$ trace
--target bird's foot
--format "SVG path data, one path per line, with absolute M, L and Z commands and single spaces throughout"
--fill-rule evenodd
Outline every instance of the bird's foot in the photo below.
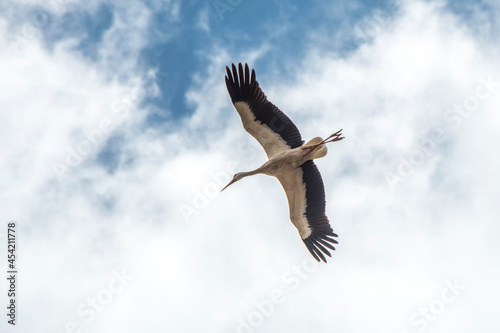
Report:
M 324 140 L 323 141 L 321 144 L 333 142 L 339 141 L 345 138 L 340 136 L 343 134 L 341 133 L 342 129 L 341 129 Z
M 307 155 L 319 146 L 320 146 L 327 143 L 339 141 L 345 138 L 340 136 L 343 134 L 341 133 L 342 129 L 331 135 L 327 138 L 323 140 L 323 141 L 319 143 L 314 145 L 308 146 L 303 147 L 302 149 L 308 150 L 306 154 L 304 155 Z

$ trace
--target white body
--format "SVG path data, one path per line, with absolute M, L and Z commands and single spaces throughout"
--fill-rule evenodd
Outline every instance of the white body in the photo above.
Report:
M 286 194 L 288 200 L 289 206 L 290 219 L 298 231 L 302 239 L 308 238 L 311 233 L 311 229 L 305 216 L 306 208 L 306 191 L 305 184 L 302 180 L 302 169 L 298 168 L 307 161 L 327 155 L 327 149 L 325 144 L 319 144 L 324 140 L 318 136 L 299 148 L 280 150 L 273 150 L 274 154 L 260 167 L 252 171 L 239 173 L 242 177 L 236 180 L 255 174 L 263 174 L 276 177 L 280 182 Z M 311 150 L 306 147 L 320 145 Z

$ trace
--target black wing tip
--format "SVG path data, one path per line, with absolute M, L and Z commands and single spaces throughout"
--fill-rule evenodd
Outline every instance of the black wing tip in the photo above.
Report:
M 248 63 L 244 63 L 239 62 L 238 64 L 232 62 L 230 66 L 226 66 L 226 75 L 232 84 L 238 86 L 247 85 L 245 86 L 252 85 L 256 80 L 256 76 L 255 71 L 253 68 L 250 75 L 250 68 Z
M 311 242 L 309 238 L 305 238 L 307 239 L 303 239 L 303 241 L 309 251 L 314 258 L 319 262 L 320 262 L 320 259 L 316 254 L 314 250 L 314 247 Z
M 231 68 L 228 67 L 230 66 L 226 66 L 226 70 L 230 70 L 230 68 L 233 72 L 238 71 L 242 71 L 244 70 L 249 72 L 250 74 L 250 68 L 248 64 L 248 63 L 244 62 L 246 63 L 238 62 L 240 63 L 231 63 Z M 251 70 L 254 71 L 254 69 Z
M 233 104 L 237 101 L 246 100 L 250 100 L 254 98 L 256 93 L 259 93 L 265 97 L 263 93 L 257 91 L 258 85 L 256 78 L 255 70 L 253 68 L 250 74 L 250 68 L 247 63 L 240 63 L 232 63 L 228 66 L 226 66 L 226 72 L 225 79 L 227 88 Z
M 325 246 L 334 252 L 335 247 L 329 243 L 338 244 L 338 243 L 335 239 L 331 238 L 326 234 L 312 234 L 302 240 L 311 254 L 318 262 L 322 261 L 327 264 L 327 261 L 325 255 L 332 258 L 330 251 L 325 248 Z M 332 237 L 338 237 L 338 235 L 332 232 L 327 234 L 331 234 L 336 235 Z
M 232 71 L 233 81 L 237 83 L 238 81 L 238 74 L 237 69 L 234 63 L 231 66 Z

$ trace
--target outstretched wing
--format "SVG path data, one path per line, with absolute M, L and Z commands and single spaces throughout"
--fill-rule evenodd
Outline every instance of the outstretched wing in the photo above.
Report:
M 318 169 L 312 160 L 306 162 L 301 166 L 286 174 L 277 177 L 285 190 L 289 204 L 290 214 L 290 219 L 297 229 L 304 243 L 313 257 L 318 261 L 322 260 L 326 262 L 325 254 L 331 257 L 329 250 L 335 250 L 334 244 L 339 243 L 333 238 L 339 236 L 333 230 L 325 213 L 326 204 L 324 187 L 322 179 Z
M 300 133 L 294 123 L 282 112 L 274 105 L 268 101 L 265 95 L 260 88 L 255 76 L 254 69 L 250 74 L 248 65 L 246 63 L 244 71 L 240 62 L 238 66 L 239 72 L 234 64 L 232 64 L 232 74 L 228 67 L 226 67 L 227 74 L 225 78 L 227 89 L 233 103 L 241 118 L 245 130 L 249 133 L 261 144 L 269 158 L 282 151 L 301 146 L 303 142 Z

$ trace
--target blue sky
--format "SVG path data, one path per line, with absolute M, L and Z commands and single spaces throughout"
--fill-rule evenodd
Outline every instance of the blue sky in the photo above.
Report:
M 194 112 L 194 108 L 186 103 L 185 93 L 193 83 L 192 73 L 201 72 L 206 68 L 208 61 L 206 54 L 211 52 L 214 44 L 222 45 L 235 54 L 260 46 L 264 43 L 271 45 L 260 58 L 258 63 L 262 69 L 278 71 L 280 75 L 287 75 L 287 66 L 297 65 L 298 60 L 305 56 L 311 42 L 311 35 L 318 33 L 331 36 L 334 42 L 327 45 L 322 45 L 324 52 L 337 52 L 343 57 L 358 48 L 360 40 L 369 38 L 371 26 L 364 26 L 367 36 L 361 37 L 352 36 L 353 28 L 358 22 L 378 10 L 386 17 L 394 16 L 401 5 L 395 1 L 373 1 L 361 2 L 339 1 L 334 4 L 321 1 L 314 5 L 302 2 L 284 4 L 277 1 L 257 1 L 250 3 L 246 1 L 215 1 L 211 2 L 199 1 L 187 1 L 180 4 L 176 18 L 172 19 L 168 8 L 162 8 L 146 0 L 145 5 L 153 10 L 149 19 L 147 31 L 148 43 L 141 51 L 139 65 L 144 69 L 155 68 L 163 75 L 160 85 L 161 95 L 153 99 L 146 99 L 143 103 L 150 103 L 164 110 L 163 114 L 159 112 L 150 115 L 151 125 L 190 116 Z M 111 26 L 115 18 L 112 3 L 102 2 L 91 11 L 82 11 L 78 6 L 68 5 L 68 11 L 55 20 L 44 8 L 38 5 L 28 13 L 30 21 L 41 20 L 43 27 L 42 32 L 49 46 L 64 39 L 83 36 L 75 49 L 86 57 L 96 61 L 96 50 L 102 42 L 102 36 Z M 494 20 L 493 12 L 487 3 L 478 2 L 473 5 L 468 2 L 453 1 L 447 5 L 453 12 L 467 20 L 475 9 L 479 8 Z M 203 30 L 200 22 L 208 27 L 209 31 Z M 234 62 L 245 61 L 241 59 L 233 59 Z
M 185 94 L 192 83 L 192 73 L 203 71 L 208 61 L 205 55 L 211 51 L 214 44 L 224 45 L 227 49 L 235 53 L 258 47 L 264 43 L 275 46 L 269 48 L 259 61 L 264 70 L 268 66 L 286 75 L 285 64 L 289 64 L 304 56 L 310 42 L 310 34 L 319 32 L 334 36 L 339 41 L 334 45 L 326 46 L 326 50 L 351 49 L 357 44 L 350 39 L 342 40 L 343 36 L 338 36 L 340 31 L 347 31 L 360 19 L 375 9 L 387 11 L 390 16 L 397 6 L 394 2 L 372 1 L 368 3 L 341 1 L 333 5 L 320 2 L 313 6 L 303 2 L 287 4 L 275 1 L 258 1 L 254 2 L 236 1 L 234 6 L 224 1 L 187 1 L 180 4 L 178 16 L 174 19 L 170 18 L 169 8 L 154 10 L 151 14 L 148 24 L 147 35 L 149 43 L 141 52 L 139 63 L 143 68 L 155 68 L 169 77 L 160 84 L 162 95 L 156 99 L 147 101 L 167 110 L 164 115 L 156 114 L 151 116 L 152 123 L 177 119 L 191 115 L 194 110 L 185 102 Z M 102 36 L 111 26 L 114 19 L 113 4 L 104 2 L 90 12 L 81 11 L 80 7 L 68 5 L 70 9 L 56 20 L 46 18 L 47 25 L 42 31 L 49 45 L 77 36 L 84 36 L 75 48 L 82 54 L 96 61 L 96 49 L 102 41 Z M 200 26 L 200 20 L 204 22 L 211 31 L 205 31 Z M 145 3 L 149 8 L 156 9 L 154 5 Z M 244 59 L 233 59 L 236 63 Z
M 278 332 L 380 332 L 389 333 L 499 331 L 495 301 L 500 296 L 498 254 L 499 176 L 500 161 L 497 152 L 500 98 L 500 83 L 498 35 L 500 7 L 496 1 L 330 1 L 285 3 L 274 1 L 115 1 L 26 0 L 0 4 L 0 153 L 0 206 L 4 222 L 18 222 L 20 263 L 19 324 L 15 329 L 1 320 L 1 331 L 92 332 Z M 304 139 L 331 134 L 342 127 L 346 140 L 331 145 L 327 156 L 317 161 L 326 187 L 327 212 L 340 243 L 326 266 L 314 263 L 289 220 L 286 198 L 278 182 L 270 177 L 251 177 L 219 193 L 235 172 L 256 168 L 266 160 L 262 148 L 243 129 L 224 86 L 225 65 L 248 61 L 268 98 L 294 120 Z M 6 283 L 0 283 L 0 304 L 6 300 Z M 0 249 L 6 238 L 3 221 L 0 228 Z M 214 6 L 220 2 L 229 6 L 221 15 Z

